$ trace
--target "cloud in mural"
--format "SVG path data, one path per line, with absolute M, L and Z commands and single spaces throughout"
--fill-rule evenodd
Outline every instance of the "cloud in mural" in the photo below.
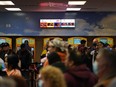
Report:
M 92 32 L 88 32 L 89 35 L 92 36 L 115 36 L 116 34 L 116 30 L 112 29 L 96 29 Z
M 30 29 L 24 29 L 24 33 L 38 33 L 40 31 L 37 31 L 33 29 L 34 30 Z
M 0 32 L 0 35 L 4 35 L 6 33 Z
M 100 25 L 101 25 L 106 29 L 107 28 L 116 29 L 116 14 L 111 14 L 113 15 L 109 15 L 101 20 Z
M 76 29 L 74 30 L 79 30 L 90 29 L 91 31 L 92 27 L 86 20 L 82 19 L 76 19 Z
M 92 32 L 88 32 L 89 35 L 93 36 L 97 35 L 95 36 L 115 36 L 116 34 L 116 23 L 115 25 L 116 21 L 116 14 L 111 14 L 113 15 L 109 15 L 101 20 L 99 23 L 100 26 L 94 26 L 93 31 Z

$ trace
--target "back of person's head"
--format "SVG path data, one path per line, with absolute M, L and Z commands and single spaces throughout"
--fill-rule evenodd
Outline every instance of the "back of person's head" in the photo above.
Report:
M 0 87 L 16 87 L 16 84 L 14 80 L 10 78 L 3 78 L 5 77 L 2 78 L 1 76 L 0 81 Z
M 18 56 L 15 54 L 10 54 L 10 56 L 9 54 L 7 58 L 8 68 L 13 69 L 14 69 L 18 68 L 18 64 L 19 60 Z
M 64 76 L 61 70 L 55 67 L 51 66 L 49 66 L 42 68 L 40 71 L 41 79 L 43 80 L 43 84 L 45 87 L 66 87 L 66 85 L 65 81 Z M 45 86 L 45 85 L 46 85 L 47 86 Z
M 54 38 L 53 40 L 49 41 L 49 45 L 50 44 L 54 47 L 56 52 L 65 52 L 66 51 L 66 47 L 64 46 L 65 44 L 65 42 L 59 38 Z
M 24 77 L 18 76 L 13 76 L 9 77 L 12 78 L 16 83 L 16 87 L 28 87 L 27 84 L 26 79 L 22 78 Z
M 81 44 L 85 44 L 86 42 L 86 40 L 81 40 Z
M 72 64 L 77 66 L 83 64 L 83 60 L 81 52 L 80 52 L 75 48 L 71 49 L 68 51 L 68 58 L 67 58 L 69 63 L 72 62 L 74 63 Z
M 59 61 L 61 61 L 61 59 L 59 55 L 58 56 L 57 52 L 53 52 L 51 53 L 47 56 L 48 60 L 48 61 L 50 65 Z
M 100 49 L 97 56 L 99 60 L 101 59 L 99 59 L 100 57 L 103 61 L 98 61 L 101 63 L 105 63 L 108 67 L 106 68 L 109 68 L 111 70 L 116 71 L 115 69 L 116 65 L 116 51 L 112 50 L 110 50 L 103 48 L 104 49 Z M 101 68 L 102 68 L 102 67 L 101 66 Z M 115 71 L 115 73 L 116 73 L 116 72 Z
M 28 45 L 30 43 L 28 42 L 30 41 L 26 40 L 25 39 L 24 44 Z
M 25 44 L 21 44 L 20 48 L 21 46 L 21 49 L 25 49 L 26 45 L 25 47 Z

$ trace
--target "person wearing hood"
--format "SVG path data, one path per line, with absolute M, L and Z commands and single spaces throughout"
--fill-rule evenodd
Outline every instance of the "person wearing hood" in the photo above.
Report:
M 87 66 L 83 63 L 82 56 L 81 52 L 77 51 L 77 49 L 73 49 L 71 50 L 72 49 L 68 50 L 67 54 L 67 58 L 65 62 L 65 66 L 66 65 L 68 69 L 66 73 L 64 75 L 66 80 L 67 86 L 68 87 L 92 87 L 96 84 L 98 79 L 97 76 L 92 73 Z

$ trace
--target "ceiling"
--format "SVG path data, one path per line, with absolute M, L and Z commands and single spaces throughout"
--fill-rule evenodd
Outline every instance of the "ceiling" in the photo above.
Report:
M 13 6 L 0 6 L 0 11 L 8 11 L 4 9 L 10 7 L 17 7 L 22 9 L 22 11 L 33 12 L 45 12 L 43 11 L 47 12 L 45 11 L 50 12 L 59 12 L 66 11 L 66 8 L 69 7 L 73 7 L 73 6 L 68 6 L 68 2 L 69 0 L 11 0 L 15 5 Z M 79 11 L 103 11 L 112 12 L 116 12 L 116 0 L 85 0 L 87 1 L 85 5 L 81 6 L 75 6 L 74 7 L 78 7 L 82 9 Z M 9 1 L 7 0 L 0 0 L 1 1 Z M 69 1 L 74 1 L 76 0 L 71 0 Z

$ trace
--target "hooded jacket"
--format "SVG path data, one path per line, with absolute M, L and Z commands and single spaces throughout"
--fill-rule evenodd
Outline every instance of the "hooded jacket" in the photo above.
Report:
M 93 87 L 97 82 L 97 77 L 85 66 L 87 65 L 82 64 L 82 65 L 71 67 L 73 68 L 69 68 L 65 74 L 66 84 L 67 82 L 67 87 Z

